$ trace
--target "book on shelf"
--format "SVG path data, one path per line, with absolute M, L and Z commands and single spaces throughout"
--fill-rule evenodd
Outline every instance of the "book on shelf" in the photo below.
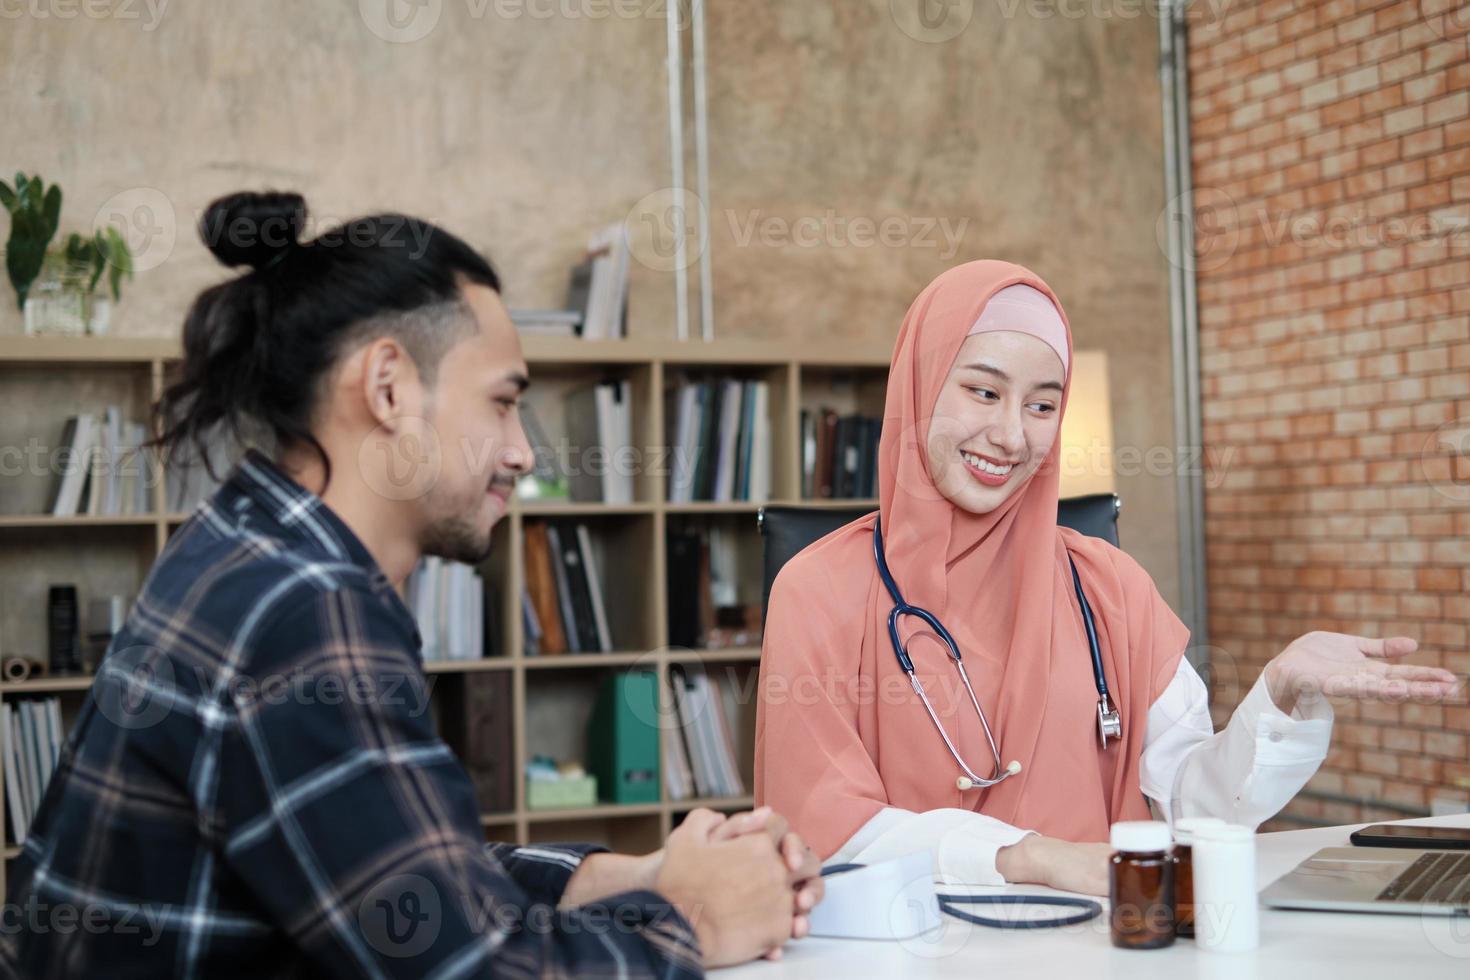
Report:
M 581 314 L 581 336 L 585 339 L 617 339 L 626 336 L 626 316 L 630 262 L 631 256 L 623 223 L 615 223 L 596 230 L 589 237 L 586 258 L 571 271 L 566 307 Z
M 535 626 L 526 628 L 526 654 L 560 654 L 568 651 L 566 635 L 563 631 L 552 564 L 552 558 L 547 525 L 541 521 L 526 521 L 523 533 L 524 561 L 526 582 L 523 604 L 527 617 Z
M 800 421 L 802 464 L 802 494 L 807 499 L 870 499 L 876 495 L 877 455 L 882 423 L 881 418 L 856 414 L 840 415 L 832 409 L 823 407 L 815 410 L 802 409 Z
M 0 704 L 0 739 L 3 743 L 3 761 L 10 840 L 17 844 L 23 841 L 43 798 L 46 787 L 59 759 L 64 734 L 59 699 L 28 699 Z
M 487 627 L 487 610 L 493 610 L 495 603 L 486 601 L 486 587 L 476 567 L 427 555 L 410 575 L 404 590 L 406 604 L 413 613 L 419 628 L 424 659 L 460 661 L 481 659 L 495 654 L 487 648 L 486 637 L 495 635 L 493 624 Z
M 748 501 L 765 502 L 770 498 L 772 433 L 768 381 L 728 379 L 678 380 L 668 394 L 669 437 L 675 453 L 670 469 L 668 498 L 671 503 Z
M 676 802 L 692 798 L 695 794 L 694 778 L 681 730 L 665 731 L 661 744 L 662 764 L 665 786 L 669 799 Z
M 631 503 L 633 499 L 632 430 L 632 384 L 626 379 L 612 379 L 570 390 L 564 398 L 571 454 L 568 488 L 571 500 L 617 504 Z
M 511 309 L 509 313 L 514 326 L 522 335 L 533 336 L 564 337 L 574 337 L 579 334 L 582 323 L 582 311 L 578 309 L 567 309 L 549 310 Z
M 559 527 L 549 523 L 546 532 L 555 592 L 557 614 L 561 619 L 569 652 L 583 652 L 583 641 L 585 634 L 578 626 L 576 601 L 572 591 L 571 577 L 564 561 L 564 553 Z
M 527 622 L 526 651 L 528 655 L 611 652 L 613 645 L 597 551 L 587 525 L 546 521 L 527 521 L 524 530 L 524 560 L 526 572 L 526 595 L 523 601 L 523 616 Z M 532 627 L 539 635 L 532 643 Z
M 720 685 L 701 666 L 677 664 L 670 667 L 669 676 L 679 729 L 677 736 L 682 740 L 697 796 L 714 798 L 743 796 L 746 791 L 738 767 L 733 731 L 728 718 Z

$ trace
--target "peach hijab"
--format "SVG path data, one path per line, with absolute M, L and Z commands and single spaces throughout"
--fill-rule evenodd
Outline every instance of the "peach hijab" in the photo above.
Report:
M 1074 841 L 1106 841 L 1111 821 L 1148 818 L 1138 774 L 1149 707 L 1173 678 L 1189 635 L 1138 563 L 1103 541 L 1057 527 L 1059 449 L 1055 444 L 1041 467 L 995 511 L 980 516 L 960 509 L 939 493 L 928 471 L 925 443 L 933 408 L 961 345 L 996 293 L 1012 284 L 1030 285 L 1062 310 L 1049 286 L 1023 266 L 980 260 L 944 272 L 919 295 L 904 318 L 891 363 L 879 453 L 880 509 L 887 562 L 906 601 L 934 612 L 952 633 L 999 745 L 1002 763 L 1019 759 L 1024 771 L 991 789 L 958 790 L 958 769 L 893 655 L 885 621 L 893 604 L 876 571 L 872 550 L 872 513 L 811 544 L 784 567 L 772 587 L 764 636 L 756 730 L 755 787 L 757 803 L 774 805 L 825 859 L 880 810 L 892 806 L 917 812 L 952 806 L 983 813 L 1015 826 Z M 919 678 L 961 754 L 976 772 L 989 777 L 994 762 L 973 709 L 941 642 L 910 616 L 900 626 Z M 1123 718 L 1123 740 L 1100 750 L 1096 730 L 1096 693 L 1087 642 L 1066 553 L 1071 552 L 1095 615 L 1109 691 Z M 1066 364 L 1072 361 L 1071 327 L 1065 326 Z

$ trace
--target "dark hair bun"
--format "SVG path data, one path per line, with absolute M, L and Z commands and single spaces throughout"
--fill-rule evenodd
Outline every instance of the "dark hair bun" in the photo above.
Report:
M 221 263 L 229 267 L 248 266 L 259 271 L 283 253 L 298 244 L 305 227 L 307 210 L 304 198 L 296 193 L 270 192 L 241 192 L 220 198 L 209 205 L 200 221 L 199 232 L 205 244 Z

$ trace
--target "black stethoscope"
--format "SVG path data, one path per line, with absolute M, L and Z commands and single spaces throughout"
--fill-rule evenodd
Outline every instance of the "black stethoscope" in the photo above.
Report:
M 1021 771 L 1021 763 L 1013 760 L 1002 770 L 1000 755 L 987 720 L 970 683 L 956 642 L 936 616 L 927 610 L 906 603 L 887 566 L 880 527 L 880 519 L 875 517 L 873 536 L 874 557 L 881 578 L 895 605 L 888 617 L 888 632 L 897 659 L 951 754 L 964 774 L 955 781 L 958 789 L 988 788 Z M 993 756 L 994 767 L 990 778 L 982 778 L 969 767 L 950 738 L 928 698 L 899 636 L 898 621 L 904 615 L 914 616 L 925 622 L 945 644 L 977 714 Z M 1068 557 L 1075 592 L 1079 602 L 1091 655 L 1095 684 L 1099 697 L 1097 705 L 1097 727 L 1102 749 L 1107 749 L 1109 739 L 1121 739 L 1122 729 L 1121 716 L 1111 702 L 1099 647 L 1093 613 L 1083 590 L 1076 567 L 1069 553 Z

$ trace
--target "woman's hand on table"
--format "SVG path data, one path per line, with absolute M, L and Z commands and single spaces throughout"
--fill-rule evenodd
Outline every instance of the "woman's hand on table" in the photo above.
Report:
M 1039 884 L 1062 891 L 1101 896 L 1109 892 L 1109 860 L 1114 849 L 1107 843 L 1078 843 L 1029 834 L 1019 842 L 1001 849 L 996 856 L 996 868 L 1007 882 Z

